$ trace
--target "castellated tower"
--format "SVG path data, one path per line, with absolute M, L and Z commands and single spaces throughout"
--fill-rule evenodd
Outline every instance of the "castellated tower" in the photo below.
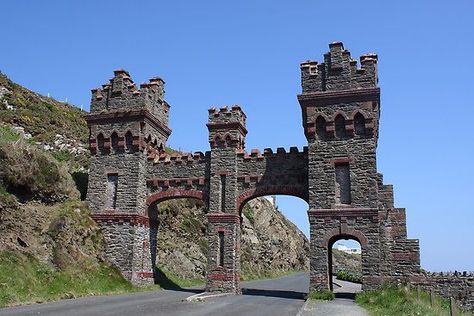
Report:
M 168 127 L 168 118 L 169 106 L 164 99 L 164 81 L 159 78 L 153 78 L 147 83 L 143 83 L 138 90 L 126 70 L 116 70 L 112 79 L 100 88 L 92 90 L 91 111 L 87 118 L 90 133 L 89 137 L 91 156 L 91 172 L 89 178 L 87 199 L 94 218 L 100 225 L 106 239 L 106 254 L 111 263 L 119 267 L 125 276 L 136 283 L 151 282 L 153 277 L 149 249 L 149 224 L 146 212 L 146 173 L 147 155 L 151 152 L 161 152 L 164 148 L 171 131 Z
M 239 106 L 232 106 L 231 108 L 225 107 L 218 109 L 213 108 L 209 109 L 209 117 L 207 126 L 209 131 L 209 141 L 211 149 L 210 164 L 210 188 L 208 222 L 209 222 L 208 233 L 209 246 L 207 287 L 207 291 L 230 291 L 234 293 L 240 293 L 240 241 L 241 235 L 239 210 L 237 204 L 238 192 L 237 188 L 238 168 L 237 151 L 243 151 L 245 146 L 246 126 L 246 116 Z
M 305 134 L 308 141 L 308 170 L 309 216 L 311 236 L 311 289 L 320 289 L 331 288 L 332 283 L 329 279 L 331 267 L 331 247 L 339 239 L 355 239 L 361 244 L 362 252 L 363 286 L 367 289 L 391 277 L 406 277 L 419 271 L 418 240 L 406 240 L 405 209 L 394 209 L 392 187 L 382 184 L 382 175 L 377 173 L 376 164 L 376 155 L 380 110 L 380 90 L 377 86 L 377 54 L 368 54 L 360 57 L 360 68 L 340 41 L 329 45 L 330 51 L 324 55 L 324 63 L 308 61 L 301 64 L 302 91 L 298 98 L 302 111 Z

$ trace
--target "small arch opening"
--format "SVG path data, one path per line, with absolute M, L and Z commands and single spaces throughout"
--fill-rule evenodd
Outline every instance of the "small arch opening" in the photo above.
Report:
M 328 277 L 330 290 L 342 297 L 354 297 L 357 292 L 361 291 L 363 277 L 362 270 L 362 249 L 360 241 L 356 238 L 354 236 L 342 234 L 334 237 L 329 241 L 328 248 Z
M 225 138 L 225 141 L 226 147 L 231 147 L 232 143 L 232 138 L 228 133 Z
M 354 117 L 354 129 L 356 134 L 362 136 L 366 134 L 366 130 L 365 126 L 366 122 L 365 117 L 359 112 L 358 111 Z
M 218 134 L 215 138 L 215 146 L 218 148 L 225 148 L 225 143 L 226 145 L 225 140 L 224 142 Z
M 105 151 L 105 139 L 103 134 L 101 133 L 99 133 L 97 137 L 97 143 L 98 149 L 100 153 L 104 153 Z
M 113 152 L 118 152 L 119 147 L 118 146 L 119 138 L 116 132 L 113 132 L 111 136 L 111 145 Z
M 316 120 L 316 133 L 317 137 L 321 140 L 325 140 L 326 138 L 326 126 L 327 124 L 325 119 L 321 116 L 319 116 Z
M 132 131 L 127 131 L 127 133 L 125 135 L 125 145 L 128 152 L 133 152 L 133 136 L 131 132 Z
M 341 140 L 345 139 L 347 135 L 346 134 L 346 123 L 344 117 L 340 114 L 338 114 L 335 119 L 335 135 L 336 139 Z

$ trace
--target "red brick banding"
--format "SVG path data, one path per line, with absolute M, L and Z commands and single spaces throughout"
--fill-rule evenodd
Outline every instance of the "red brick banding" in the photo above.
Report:
M 155 193 L 147 198 L 146 205 L 149 206 L 154 203 L 158 203 L 165 200 L 176 198 L 195 198 L 200 200 L 207 204 L 208 200 L 206 192 L 195 190 L 175 189 L 171 189 L 171 188 L 166 190 Z
M 248 190 L 240 194 L 237 199 L 237 208 L 240 212 L 240 210 L 245 204 L 245 203 L 254 198 L 267 195 L 286 195 L 298 197 L 308 202 L 308 189 L 302 186 L 290 185 L 266 185 L 268 186 L 263 186 L 253 189 Z
M 207 216 L 209 224 L 210 223 L 240 223 L 240 217 L 238 214 L 218 213 L 209 213 Z
M 117 224 L 129 223 L 132 225 L 143 225 L 147 227 L 149 226 L 149 219 L 147 216 L 136 214 L 132 214 L 110 213 L 101 213 L 97 214 L 92 214 L 91 217 L 98 223 L 102 225 L 114 224 L 119 223 Z

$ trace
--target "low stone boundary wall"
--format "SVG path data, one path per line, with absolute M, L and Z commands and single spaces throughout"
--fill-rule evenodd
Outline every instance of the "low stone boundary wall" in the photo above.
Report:
M 426 290 L 431 290 L 435 293 L 443 297 L 448 298 L 452 297 L 462 309 L 474 312 L 474 272 L 456 272 L 427 273 L 423 274 L 420 279 L 413 283 L 416 285 L 421 285 L 422 288 Z

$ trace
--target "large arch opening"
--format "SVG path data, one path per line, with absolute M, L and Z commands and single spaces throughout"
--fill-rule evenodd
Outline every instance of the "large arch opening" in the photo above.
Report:
M 309 287 L 309 226 L 307 214 L 308 205 L 304 198 L 287 195 L 266 195 L 262 191 L 260 194 L 248 196 L 238 205 L 241 218 L 241 231 L 240 260 L 241 280 L 246 281 L 256 279 L 266 279 L 284 276 L 290 278 L 295 278 L 295 281 L 283 282 L 293 286 L 272 289 L 272 291 L 278 291 L 278 295 L 282 295 L 294 298 L 303 298 Z M 274 295 L 270 291 L 247 285 L 241 285 L 247 292 L 259 295 L 259 291 L 264 291 L 266 295 Z
M 328 247 L 328 273 L 329 287 L 331 291 L 345 295 L 352 295 L 361 290 L 362 282 L 362 265 L 363 245 L 364 241 L 361 242 L 358 237 L 346 234 L 341 234 L 333 237 L 329 240 Z
M 207 213 L 207 202 L 203 193 L 195 191 L 188 195 L 171 192 L 163 192 L 150 196 L 147 200 L 147 210 L 150 223 L 149 250 L 151 263 L 154 275 L 154 282 L 164 288 L 183 288 L 205 283 L 207 265 L 208 247 L 207 230 L 208 226 Z

